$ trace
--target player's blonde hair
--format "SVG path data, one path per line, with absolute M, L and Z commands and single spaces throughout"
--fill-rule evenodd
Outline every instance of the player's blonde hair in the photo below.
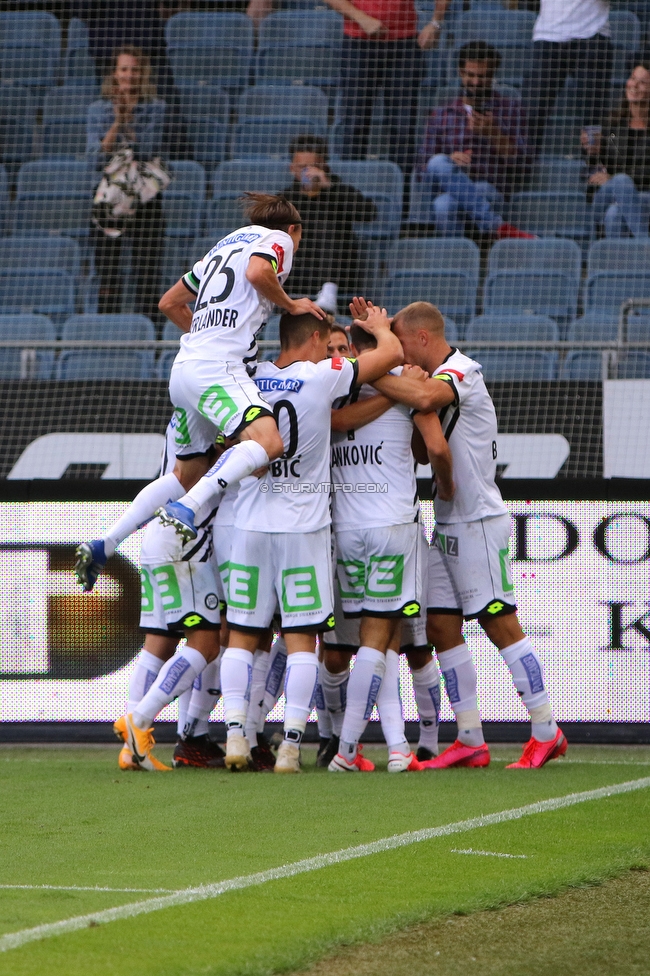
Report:
M 435 335 L 444 336 L 445 323 L 444 318 L 438 308 L 429 302 L 419 301 L 410 304 L 398 312 L 393 321 L 401 327 L 410 331 L 414 330 L 423 329 Z

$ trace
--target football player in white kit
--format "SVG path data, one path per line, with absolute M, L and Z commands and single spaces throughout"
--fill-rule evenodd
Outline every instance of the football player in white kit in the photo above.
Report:
M 480 365 L 447 344 L 444 334 L 444 318 L 433 305 L 417 301 L 396 314 L 392 328 L 402 343 L 407 361 L 418 365 L 431 375 L 425 382 L 411 381 L 410 406 L 423 412 L 437 410 L 452 454 L 456 489 L 450 501 L 434 495 L 436 529 L 430 550 L 428 613 L 428 637 L 436 648 L 447 691 L 458 725 L 458 740 L 438 757 L 424 764 L 426 768 L 440 769 L 455 766 L 486 766 L 490 760 L 477 706 L 476 671 L 462 633 L 463 619 L 476 618 L 501 654 L 510 671 L 517 691 L 531 716 L 531 736 L 519 761 L 507 768 L 537 768 L 567 752 L 567 741 L 552 716 L 540 659 L 517 619 L 508 551 L 511 520 L 495 482 L 497 451 L 497 423 L 494 407 L 483 379 Z M 388 397 L 395 388 L 396 377 L 384 376 L 374 385 Z
M 254 650 L 258 647 L 259 633 L 270 625 L 278 604 L 288 656 L 285 689 L 284 739 L 278 751 L 275 773 L 294 773 L 300 770 L 300 745 L 310 712 L 318 674 L 318 663 L 315 652 L 315 634 L 331 627 L 333 606 L 330 528 L 330 478 L 329 461 L 331 406 L 335 400 L 348 394 L 354 385 L 377 378 L 402 361 L 402 349 L 385 319 L 363 325 L 377 336 L 377 348 L 364 357 L 364 362 L 341 358 L 326 359 L 330 328 L 328 323 L 309 314 L 294 318 L 284 314 L 280 322 L 281 352 L 275 363 L 261 363 L 255 381 L 273 407 L 284 444 L 284 451 L 261 478 L 242 481 L 235 506 L 235 531 L 230 558 L 227 616 L 231 631 L 230 644 L 223 657 L 221 672 L 227 735 L 226 766 L 234 770 L 248 767 L 250 748 L 245 733 Z
M 325 314 L 309 298 L 291 299 L 282 286 L 290 273 L 294 251 L 299 247 L 302 229 L 299 211 L 282 197 L 249 193 L 245 209 L 250 223 L 222 239 L 160 299 L 159 309 L 184 333 L 170 376 L 170 396 L 176 412 L 178 433 L 175 472 L 146 486 L 120 520 L 101 538 L 79 546 L 75 571 L 85 590 L 90 590 L 106 562 L 120 542 L 167 504 L 161 516 L 187 540 L 195 537 L 194 515 L 207 504 L 213 504 L 225 488 L 282 454 L 283 446 L 272 412 L 252 381 L 257 353 L 256 337 L 274 305 L 294 315 L 309 312 L 323 319 Z M 190 496 L 185 494 L 209 468 L 202 461 L 218 433 L 239 437 L 241 442 L 226 452 Z

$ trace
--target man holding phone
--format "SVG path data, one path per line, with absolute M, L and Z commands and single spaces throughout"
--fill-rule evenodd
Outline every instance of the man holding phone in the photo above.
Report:
M 528 238 L 532 236 L 504 222 L 499 211 L 507 196 L 523 188 L 530 160 L 525 131 L 525 123 L 519 99 L 496 91 L 493 81 L 501 61 L 498 50 L 484 41 L 471 41 L 459 50 L 459 70 L 461 89 L 458 96 L 446 105 L 434 109 L 429 120 L 418 166 L 420 178 L 432 182 L 432 218 L 441 236 L 464 236 L 468 221 L 480 234 L 494 238 L 519 237 Z

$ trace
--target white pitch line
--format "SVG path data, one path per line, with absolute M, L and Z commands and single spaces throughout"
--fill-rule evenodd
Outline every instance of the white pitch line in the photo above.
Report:
M 585 802 L 627 793 L 650 787 L 650 776 L 640 779 L 541 801 L 524 806 L 445 825 L 391 836 L 380 840 L 294 862 L 275 868 L 206 885 L 185 889 L 169 895 L 132 903 L 7 934 L 0 938 L 0 951 L 7 951 L 28 943 L 102 924 L 191 903 L 215 898 L 229 892 L 263 884 L 272 881 L 292 877 L 359 858 L 396 849 L 432 839 L 491 826 L 533 815 L 565 808 Z
M 155 889 L 135 888 L 119 888 L 96 886 L 73 886 L 35 885 L 0 884 L 0 890 L 39 890 L 72 891 L 104 892 L 115 893 L 175 893 L 179 889 L 153 888 Z
M 451 849 L 451 853 L 456 853 L 466 855 L 475 855 L 495 857 L 499 858 L 518 859 L 527 859 L 528 855 L 517 855 L 505 853 L 470 849 Z

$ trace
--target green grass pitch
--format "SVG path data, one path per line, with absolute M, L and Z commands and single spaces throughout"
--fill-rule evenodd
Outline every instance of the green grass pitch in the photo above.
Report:
M 314 769 L 314 751 L 305 749 L 305 772 L 298 777 L 183 770 L 165 774 L 124 774 L 117 769 L 117 748 L 0 747 L 0 960 L 2 976 L 191 976 L 250 976 L 298 970 L 345 944 L 373 941 L 413 923 L 515 903 L 620 875 L 631 867 L 650 868 L 650 787 L 434 838 L 197 901 L 113 921 L 99 913 L 185 889 L 249 875 L 408 832 L 446 825 L 555 798 L 650 777 L 650 747 L 571 747 L 567 758 L 537 771 L 508 771 L 504 764 L 520 755 L 517 747 L 495 747 L 490 769 L 387 775 L 384 749 L 366 746 L 366 754 L 378 762 L 376 774 L 345 776 Z M 10 948 L 4 936 L 94 913 L 100 921 L 84 921 L 83 928 Z M 169 749 L 158 748 L 161 759 L 169 758 Z M 387 957 L 381 976 L 391 976 Z

